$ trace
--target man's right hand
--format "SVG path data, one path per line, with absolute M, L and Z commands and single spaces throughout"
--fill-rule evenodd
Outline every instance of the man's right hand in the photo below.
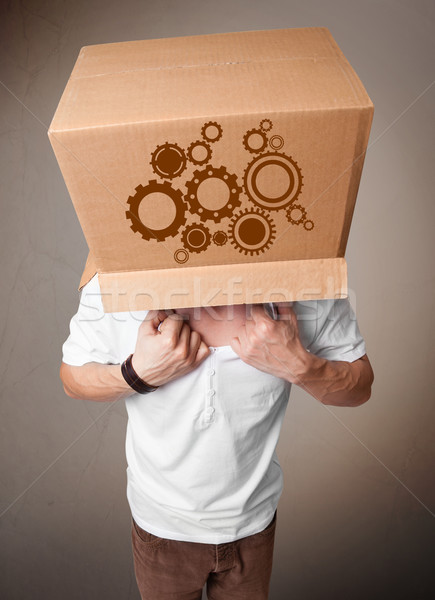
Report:
M 210 353 L 208 346 L 202 341 L 200 336 L 196 331 L 192 331 L 189 326 L 179 314 L 155 311 L 149 311 L 139 328 L 135 351 L 132 360 L 133 368 L 139 376 L 151 386 L 160 386 L 185 374 L 195 369 Z

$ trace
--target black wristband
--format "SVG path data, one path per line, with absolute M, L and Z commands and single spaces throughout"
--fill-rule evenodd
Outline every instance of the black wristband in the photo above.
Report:
M 121 364 L 121 372 L 125 380 L 132 389 L 141 394 L 146 394 L 155 391 L 159 386 L 155 387 L 148 384 L 138 376 L 134 369 L 132 365 L 132 361 L 133 353 Z

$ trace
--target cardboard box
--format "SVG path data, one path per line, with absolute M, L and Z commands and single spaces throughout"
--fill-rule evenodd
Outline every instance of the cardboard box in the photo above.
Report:
M 347 293 L 345 251 L 373 115 L 373 106 L 363 86 L 326 28 L 305 28 L 206 35 L 99 45 L 82 48 L 49 130 L 49 136 L 91 253 L 80 283 L 81 287 L 98 271 L 105 311 L 231 304 L 335 297 Z

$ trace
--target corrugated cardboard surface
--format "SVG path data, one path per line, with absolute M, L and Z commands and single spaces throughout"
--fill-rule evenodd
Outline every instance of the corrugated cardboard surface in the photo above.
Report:
M 326 29 L 311 28 L 237 33 L 83 47 L 50 128 L 50 138 L 92 254 L 93 265 L 87 264 L 81 286 L 93 270 L 98 272 L 107 310 L 171 306 L 191 306 L 201 303 L 226 304 L 236 273 L 242 279 L 240 295 L 233 303 L 248 301 L 254 289 L 264 288 L 257 301 L 263 301 L 277 282 L 293 282 L 280 287 L 288 290 L 287 300 L 304 299 L 311 288 L 319 290 L 317 298 L 345 292 L 346 278 L 344 256 L 374 108 L 361 83 Z M 182 285 L 186 292 L 182 300 L 170 291 Z M 199 276 L 202 293 L 195 292 Z M 213 130 L 219 135 L 213 140 L 208 133 Z M 177 160 L 167 168 L 167 157 Z M 113 292 L 117 300 L 106 300 Z M 222 290 L 212 294 L 217 284 Z
M 347 296 L 346 280 L 347 276 L 346 263 L 343 258 L 330 259 L 284 261 L 277 270 L 275 263 L 264 263 L 240 265 L 219 265 L 211 269 L 207 267 L 197 267 L 186 274 L 189 269 L 170 269 L 159 271 L 159 276 L 155 278 L 154 271 L 132 272 L 98 275 L 101 288 L 103 305 L 106 312 L 113 312 L 145 309 L 158 306 L 163 309 L 197 306 L 215 306 L 239 304 L 253 304 L 263 302 L 282 302 L 290 299 L 309 300 L 324 298 L 338 298 Z M 286 275 L 282 278 L 282 269 Z

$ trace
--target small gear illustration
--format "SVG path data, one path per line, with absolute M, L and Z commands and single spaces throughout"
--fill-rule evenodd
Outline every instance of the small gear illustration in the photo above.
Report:
M 306 220 L 304 223 L 304 227 L 307 231 L 311 231 L 314 227 L 314 222 L 311 220 Z
M 187 151 L 187 157 L 189 161 L 196 165 L 203 165 L 209 162 L 212 155 L 212 151 L 210 146 L 207 142 L 200 140 L 191 143 Z
M 271 217 L 261 210 L 255 208 L 253 209 L 248 209 L 234 216 L 230 224 L 229 233 L 231 244 L 237 249 L 245 254 L 257 255 L 266 251 L 271 245 L 275 237 L 276 229 Z
M 223 131 L 221 125 L 214 121 L 209 121 L 203 125 L 201 130 L 201 134 L 204 140 L 208 142 L 213 143 L 219 141 L 223 135 Z
M 228 238 L 227 234 L 223 231 L 221 230 L 217 230 L 213 235 L 212 239 L 215 244 L 219 246 L 224 246 L 227 242 Z
M 184 150 L 174 143 L 165 142 L 166 143 L 157 147 L 152 154 L 151 163 L 154 173 L 163 178 L 170 179 L 180 176 L 186 167 L 186 156 Z
M 185 249 L 195 253 L 199 253 L 207 249 L 210 244 L 211 238 L 209 229 L 200 223 L 194 223 L 186 227 L 182 233 L 182 242 Z
M 284 140 L 281 136 L 277 135 L 275 135 L 270 138 L 269 143 L 270 147 L 274 150 L 280 150 L 284 145 Z
M 180 264 L 184 264 L 189 258 L 189 253 L 183 248 L 179 248 L 181 249 L 177 249 L 174 253 L 174 259 Z
M 302 223 L 306 220 L 307 213 L 304 207 L 298 204 L 294 204 L 287 209 L 286 213 L 287 219 L 291 224 L 298 225 Z
M 273 128 L 273 124 L 271 120 L 266 118 L 267 119 L 263 119 L 260 123 L 260 129 L 264 132 L 268 132 Z
M 137 185 L 135 196 L 130 196 L 127 201 L 131 208 L 125 212 L 127 219 L 131 220 L 131 229 L 135 232 L 139 232 L 144 240 L 156 239 L 158 241 L 163 241 L 169 236 L 174 237 L 187 220 L 185 214 L 187 207 L 183 200 L 182 192 L 176 189 L 168 182 L 159 183 L 155 180 L 150 180 L 147 186 Z M 163 194 L 173 203 L 175 209 L 174 213 L 174 217 L 171 223 L 161 228 L 149 227 L 142 219 L 139 214 L 140 204 L 147 196 L 154 193 Z M 158 211 L 158 205 L 154 208 Z
M 223 166 L 217 168 L 210 165 L 202 170 L 195 170 L 192 179 L 186 183 L 187 192 L 185 199 L 189 205 L 191 212 L 199 215 L 201 221 L 211 220 L 217 223 L 221 221 L 224 217 L 231 217 L 236 207 L 240 206 L 241 202 L 239 198 L 242 188 L 238 184 L 236 175 L 228 173 L 227 169 Z M 222 199 L 220 208 L 211 208 L 201 202 L 201 185 L 204 189 L 211 180 L 218 180 L 224 183 L 222 191 Z
M 252 129 L 247 131 L 243 138 L 243 144 L 246 150 L 248 150 L 250 153 L 257 154 L 261 152 L 266 148 L 268 143 L 268 139 L 265 133 L 260 129 Z
M 253 203 L 260 207 L 270 210 L 279 210 L 291 205 L 296 199 L 301 191 L 303 183 L 303 179 L 301 171 L 297 163 L 291 157 L 279 152 L 266 152 L 254 158 L 248 165 L 244 174 L 244 188 L 247 195 Z M 272 195 L 268 186 L 263 184 L 257 184 L 260 176 L 260 182 L 263 169 L 268 169 L 267 174 L 267 180 L 273 179 L 275 181 L 282 176 L 285 181 L 286 188 L 278 196 Z

